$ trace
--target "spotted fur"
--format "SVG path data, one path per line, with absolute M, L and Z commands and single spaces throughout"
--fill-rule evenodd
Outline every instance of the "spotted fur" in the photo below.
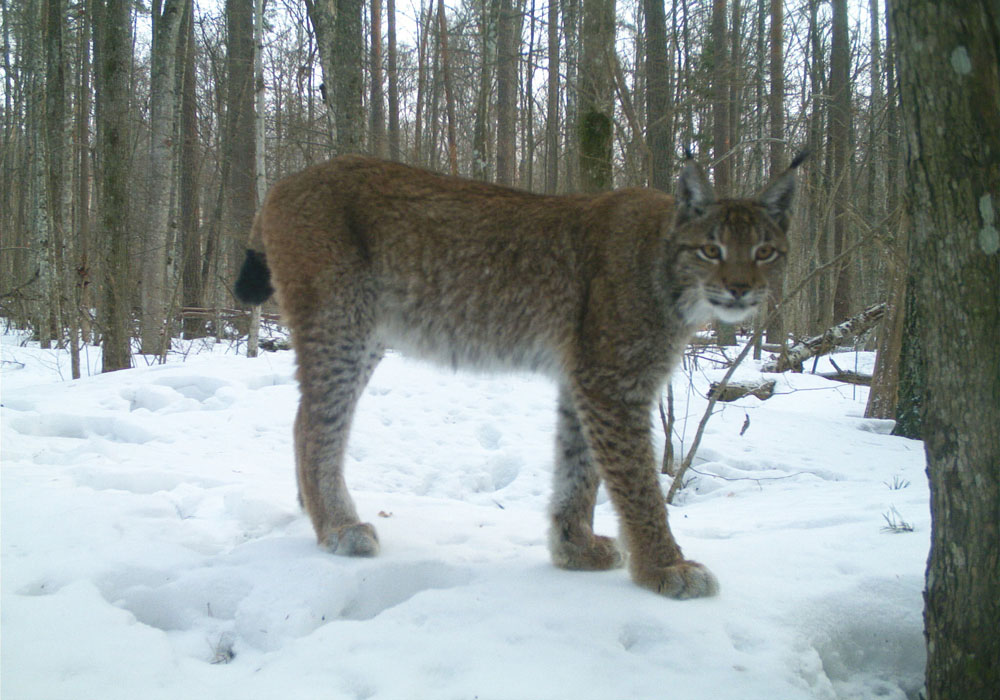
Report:
M 301 400 L 294 427 L 299 493 L 322 545 L 335 553 L 369 556 L 379 551 L 375 528 L 360 521 L 344 481 L 344 453 L 355 406 L 386 346 L 457 368 L 538 370 L 552 377 L 560 387 L 549 542 L 554 564 L 569 569 L 607 569 L 628 563 L 635 582 L 667 596 L 683 598 L 715 594 L 718 584 L 706 567 L 684 558 L 669 529 L 651 447 L 650 411 L 664 382 L 694 330 L 712 318 L 739 322 L 760 308 L 787 252 L 786 230 L 795 181 L 790 169 L 754 199 L 717 200 L 701 170 L 691 160 L 682 169 L 676 198 L 654 190 L 631 189 L 586 196 L 545 196 L 436 174 L 393 163 L 349 155 L 317 165 L 282 180 L 272 188 L 255 222 L 250 255 L 237 289 L 249 290 L 252 302 L 272 283 L 296 347 Z M 602 480 L 621 519 L 622 543 L 592 532 L 596 492 Z

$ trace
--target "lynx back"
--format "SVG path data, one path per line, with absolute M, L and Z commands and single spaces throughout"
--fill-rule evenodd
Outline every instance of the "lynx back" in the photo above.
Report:
M 274 290 L 292 334 L 297 355 L 301 400 L 294 429 L 299 494 L 322 546 L 338 554 L 372 556 L 380 546 L 374 527 L 360 520 L 344 481 L 344 455 L 355 405 L 387 346 L 455 368 L 540 370 L 560 386 L 549 540 L 554 564 L 569 569 L 595 570 L 627 565 L 637 584 L 676 598 L 712 595 L 718 590 L 714 576 L 701 564 L 684 558 L 670 531 L 652 452 L 649 411 L 694 330 L 711 318 L 738 323 L 761 308 L 785 257 L 796 162 L 755 199 L 716 199 L 701 169 L 689 161 L 680 174 L 677 198 L 648 189 L 628 189 L 594 195 L 543 196 L 362 157 L 340 157 L 286 178 L 273 187 L 257 216 L 246 261 L 235 290 L 245 300 L 259 304 Z M 621 520 L 621 542 L 593 533 L 595 498 L 602 480 Z

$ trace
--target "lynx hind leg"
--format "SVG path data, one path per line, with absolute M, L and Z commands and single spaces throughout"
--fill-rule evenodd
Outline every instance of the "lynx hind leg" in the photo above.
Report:
M 586 440 L 611 499 L 620 517 L 622 534 L 628 550 L 630 576 L 636 584 L 665 596 L 681 599 L 716 595 L 719 584 L 710 571 L 699 563 L 685 559 L 668 526 L 664 498 L 657 478 L 651 442 L 648 404 L 613 399 L 611 391 L 595 391 L 591 389 L 573 395 Z
M 593 520 L 596 496 L 599 484 L 599 473 L 583 436 L 577 413 L 567 392 L 564 388 L 560 393 L 558 408 L 557 437 L 553 495 L 549 539 L 550 550 L 554 565 L 573 570 L 604 570 L 623 566 L 625 560 L 624 553 L 613 538 L 595 535 L 593 531 Z
M 382 355 L 381 347 L 372 342 L 368 333 L 358 333 L 357 329 L 341 328 L 334 326 L 300 332 L 296 339 L 301 397 L 294 434 L 300 500 L 311 519 L 320 545 L 334 553 L 349 556 L 374 556 L 380 551 L 377 533 L 372 525 L 360 522 L 344 478 L 344 457 L 355 406 Z

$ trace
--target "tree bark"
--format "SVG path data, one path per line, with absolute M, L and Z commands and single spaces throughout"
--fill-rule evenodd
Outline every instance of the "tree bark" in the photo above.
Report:
M 906 168 L 912 226 L 910 282 L 920 329 L 926 390 L 922 422 L 931 491 L 932 535 L 925 596 L 925 618 L 928 653 L 926 680 L 927 698 L 995 699 L 1000 683 L 1000 488 L 1000 354 L 995 350 L 1000 331 L 1000 233 L 1000 130 L 1000 26 L 994 0 L 915 0 L 893 4 L 891 21 L 898 48 L 899 85 L 907 153 Z
M 69 203 L 66 196 L 70 191 L 66 185 L 68 140 L 66 114 L 66 65 L 64 45 L 64 24 L 66 20 L 65 0 L 49 0 L 46 4 L 45 31 L 46 62 L 45 97 L 45 140 L 48 217 L 50 264 L 53 273 L 47 301 L 54 321 L 52 325 L 58 345 L 62 347 L 67 318 L 66 309 L 68 298 L 66 291 L 68 283 L 65 261 L 65 250 L 68 243 L 69 225 Z M 75 317 L 72 323 L 74 327 L 72 343 L 76 349 Z
M 667 41 L 664 0 L 644 0 L 646 28 L 645 60 L 646 78 L 646 127 L 649 156 L 649 186 L 665 191 L 672 191 L 674 178 L 673 167 L 673 122 L 670 95 L 671 74 L 670 51 Z
M 445 93 L 447 120 L 447 142 L 449 166 L 450 173 L 454 176 L 458 175 L 456 123 L 455 107 L 448 47 L 448 27 L 443 0 L 438 0 L 439 39 L 440 43 L 443 80 Z
M 253 59 L 255 116 L 254 122 L 255 132 L 254 172 L 257 207 L 263 202 L 267 189 L 265 150 L 265 89 L 263 68 L 264 0 L 254 0 L 254 52 Z M 247 357 L 257 357 L 259 346 L 259 335 L 262 309 L 260 304 L 254 304 L 250 311 L 248 334 Z
M 226 60 L 227 82 L 227 105 L 222 153 L 228 167 L 223 184 L 222 237 L 232 264 L 242 257 L 244 246 L 250 231 L 256 206 L 256 129 L 254 111 L 254 79 L 253 64 L 254 46 L 253 23 L 253 3 L 246 0 L 226 0 L 227 53 Z
M 399 109 L 399 86 L 397 60 L 397 41 L 395 0 L 387 0 L 386 8 L 387 20 L 387 70 L 388 92 L 388 154 L 390 159 L 397 161 L 402 159 L 400 140 Z
M 383 77 L 382 65 L 383 61 L 382 42 L 382 9 L 381 0 L 371 0 L 370 8 L 371 12 L 371 57 L 370 80 L 370 137 L 371 141 L 369 150 L 372 155 L 383 158 L 387 155 L 384 106 Z
M 98 18 L 95 23 L 96 39 L 95 44 L 96 108 L 100 159 L 99 218 L 100 234 L 106 245 L 103 266 L 104 299 L 98 310 L 102 339 L 102 373 L 127 368 L 131 365 L 130 338 L 131 317 L 129 261 L 128 257 L 131 159 L 131 145 L 128 115 L 129 97 L 129 69 L 132 58 L 132 42 L 129 3 L 125 0 L 95 0 Z
M 152 37 L 150 87 L 149 196 L 142 257 L 141 296 L 140 354 L 160 354 L 170 339 L 165 338 L 167 253 L 171 213 L 170 191 L 174 170 L 174 139 L 176 128 L 175 106 L 176 102 L 176 62 L 177 42 L 182 16 L 182 0 L 155 0 L 152 4 Z
M 581 186 L 585 192 L 597 192 L 612 188 L 613 102 L 612 63 L 614 52 L 615 26 L 615 0 L 583 0 L 582 56 L 580 69 L 579 112 L 579 162 Z
M 197 307 L 202 305 L 201 267 L 202 263 L 202 242 L 200 221 L 198 120 L 195 79 L 193 0 L 186 0 L 184 9 L 182 50 L 180 51 L 183 68 L 181 98 L 179 217 L 182 253 L 182 306 Z M 184 338 L 201 337 L 205 331 L 204 320 L 199 318 L 184 318 L 182 322 Z
M 832 171 L 831 176 L 832 192 L 833 256 L 837 256 L 849 246 L 847 218 L 850 183 L 849 165 L 851 149 L 851 99 L 850 76 L 850 52 L 848 28 L 847 0 L 833 0 L 830 87 L 831 99 L 829 115 L 829 140 L 832 156 Z M 836 266 L 833 293 L 833 318 L 844 318 L 851 308 L 851 289 L 850 260 L 844 260 Z
M 563 15 L 563 30 L 565 45 L 566 82 L 564 119 L 565 127 L 564 161 L 565 165 L 565 191 L 575 191 L 580 185 L 579 164 L 579 92 L 580 88 L 579 75 L 580 45 L 580 0 L 561 0 Z
M 769 73 L 770 89 L 768 101 L 769 117 L 769 172 L 771 177 L 775 177 L 785 169 L 784 126 L 784 104 L 785 90 L 783 44 L 784 0 L 770 0 L 769 59 Z M 785 343 L 784 314 L 779 310 L 768 314 L 770 321 L 767 331 L 767 343 Z M 773 301 L 769 300 L 769 309 L 773 309 Z
M 480 0 L 478 17 L 481 61 L 475 111 L 473 134 L 473 147 L 471 169 L 472 177 L 485 182 L 489 179 L 489 134 L 488 121 L 490 110 L 495 60 L 497 56 L 497 43 L 496 32 L 497 28 L 496 11 L 498 3 L 494 0 Z
M 729 88 L 730 70 L 728 56 L 726 0 L 713 0 L 712 6 L 711 23 L 712 68 L 711 73 L 713 141 L 714 177 L 714 186 L 717 197 L 727 197 L 731 195 L 731 181 L 729 151 L 731 145 L 729 129 Z
M 548 70 L 545 145 L 545 182 L 544 191 L 548 194 L 555 194 L 558 188 L 559 160 L 559 122 L 560 110 L 559 97 L 560 75 L 559 26 L 559 3 L 555 0 L 549 0 L 547 46 L 547 54 Z
M 507 185 L 513 185 L 516 177 L 516 151 L 517 81 L 519 37 L 514 30 L 518 24 L 513 0 L 499 0 L 497 76 L 497 182 Z
M 726 0 L 713 0 L 711 19 L 711 47 L 712 65 L 710 74 L 712 99 L 713 149 L 714 166 L 713 171 L 716 196 L 727 197 L 731 195 L 731 161 L 729 152 L 731 144 L 730 121 L 730 99 L 731 63 L 729 59 L 729 44 L 727 40 L 727 4 Z M 715 324 L 718 344 L 728 346 L 736 345 L 736 330 L 734 326 L 720 321 Z

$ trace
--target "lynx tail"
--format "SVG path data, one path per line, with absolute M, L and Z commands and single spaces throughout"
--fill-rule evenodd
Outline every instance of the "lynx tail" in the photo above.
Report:
M 274 291 L 271 281 L 270 270 L 267 265 L 265 254 L 248 248 L 246 255 L 234 288 L 235 295 L 240 301 L 250 304 L 261 304 L 269 298 Z

